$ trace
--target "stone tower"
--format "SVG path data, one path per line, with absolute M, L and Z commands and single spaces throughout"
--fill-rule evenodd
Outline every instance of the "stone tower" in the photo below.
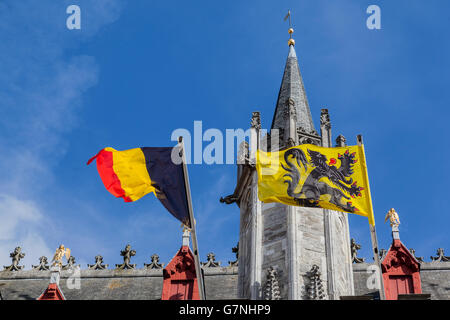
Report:
M 247 142 L 242 143 L 238 155 L 238 166 L 237 183 L 234 193 L 220 201 L 228 203 L 236 202 L 240 208 L 239 261 L 238 292 L 239 298 L 261 299 L 268 272 L 275 269 L 277 273 L 281 299 L 297 300 L 312 299 L 317 296 L 323 299 L 333 299 L 354 294 L 348 219 L 347 214 L 323 209 L 288 206 L 280 203 L 260 203 L 257 194 L 257 173 L 255 169 L 255 150 L 259 148 L 269 151 L 276 151 L 292 146 L 305 143 L 332 147 L 331 127 L 328 110 L 322 108 L 320 120 L 320 136 L 315 129 L 306 95 L 295 49 L 295 43 L 292 37 L 289 41 L 289 50 L 270 132 L 266 136 L 261 136 L 260 112 L 253 112 L 250 131 L 250 146 Z M 318 280 L 325 294 L 311 296 L 311 292 Z M 345 146 L 345 137 L 339 136 L 336 141 L 339 146 Z

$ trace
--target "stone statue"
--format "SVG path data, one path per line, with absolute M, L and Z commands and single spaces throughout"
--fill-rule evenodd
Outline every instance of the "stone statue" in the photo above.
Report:
M 26 253 L 22 253 L 22 251 L 21 247 L 16 247 L 12 253 L 10 253 L 10 257 L 12 258 L 12 264 L 9 266 L 4 266 L 4 270 L 7 271 L 19 271 L 23 269 L 25 267 L 23 266 L 19 266 L 19 263 L 22 258 L 24 258 L 25 254 Z
M 391 227 L 395 226 L 399 226 L 400 222 L 399 217 L 397 213 L 394 209 L 395 208 L 391 208 L 386 215 L 385 220 L 386 223 L 389 218 Z
M 62 260 L 65 254 L 66 259 L 69 260 L 71 252 L 69 248 L 65 248 L 63 244 L 61 244 L 56 250 L 55 254 L 52 260 L 53 262 L 52 266 L 57 266 L 62 267 Z

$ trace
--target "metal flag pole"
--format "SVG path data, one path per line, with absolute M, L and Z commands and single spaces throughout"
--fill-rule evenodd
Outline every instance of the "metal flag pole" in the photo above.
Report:
M 379 288 L 380 300 L 385 300 L 385 294 L 384 283 L 383 279 L 380 259 L 379 255 L 378 244 L 375 225 L 375 221 L 374 220 L 373 225 L 369 224 L 373 251 L 375 263 L 378 267 L 379 283 Z M 361 165 L 363 166 L 364 176 L 366 183 L 367 187 L 369 187 L 369 183 L 368 174 L 365 156 L 363 141 L 362 135 L 358 135 L 357 138 L 358 146 L 360 146 L 362 150 L 362 158 Z M 370 188 L 368 193 L 369 197 L 369 200 L 372 217 L 374 218 L 372 201 L 371 197 Z
M 194 257 L 195 267 L 199 290 L 200 300 L 205 300 L 206 299 L 204 283 L 201 268 L 199 256 L 197 239 L 196 234 L 196 222 L 194 218 L 193 211 L 189 180 L 185 154 L 184 144 L 183 137 L 180 136 L 178 140 L 181 148 L 181 153 L 184 177 L 188 207 L 190 221 L 191 225 L 190 227 L 191 231 L 193 251 Z

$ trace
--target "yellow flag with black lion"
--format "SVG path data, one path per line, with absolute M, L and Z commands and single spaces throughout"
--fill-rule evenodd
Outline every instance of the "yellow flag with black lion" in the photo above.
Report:
M 258 197 L 264 203 L 278 202 L 289 205 L 321 208 L 357 214 L 368 218 L 370 224 L 374 226 L 374 220 L 372 207 L 363 146 L 355 146 L 327 148 L 309 144 L 305 144 L 286 149 L 282 151 L 272 152 L 257 151 L 257 160 L 256 167 L 258 174 Z

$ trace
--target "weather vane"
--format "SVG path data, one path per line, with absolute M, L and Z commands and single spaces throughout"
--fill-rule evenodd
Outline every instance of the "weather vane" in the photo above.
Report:
M 288 12 L 284 19 L 285 22 L 288 18 L 289 20 L 289 28 L 288 32 L 290 35 L 290 37 L 288 41 L 288 45 L 295 45 L 295 41 L 292 37 L 294 30 L 292 27 L 291 14 L 290 10 L 288 10 Z

